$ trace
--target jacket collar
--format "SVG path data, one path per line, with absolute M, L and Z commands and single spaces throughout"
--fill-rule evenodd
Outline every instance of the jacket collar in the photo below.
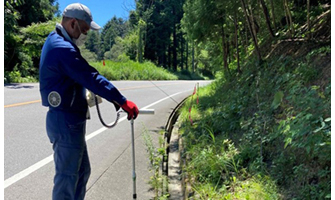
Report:
M 57 31 L 58 35 L 60 30 L 61 33 L 60 35 L 62 36 L 67 40 L 73 43 L 72 39 L 71 38 L 68 34 L 67 32 L 61 24 L 57 23 L 56 25 L 56 33 Z M 58 32 L 57 30 L 59 30 Z

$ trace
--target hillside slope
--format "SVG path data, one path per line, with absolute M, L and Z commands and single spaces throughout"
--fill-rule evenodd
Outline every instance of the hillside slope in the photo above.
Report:
M 331 150 L 331 121 L 330 102 L 331 96 L 330 17 L 330 10 L 321 15 L 313 24 L 313 39 L 308 41 L 304 38 L 288 39 L 280 39 L 275 44 L 262 46 L 263 52 L 269 52 L 260 66 L 252 57 L 247 59 L 242 69 L 243 73 L 237 76 L 223 76 L 209 87 L 199 91 L 199 105 L 194 98 L 190 98 L 186 104 L 181 115 L 182 124 L 181 133 L 185 143 L 185 155 L 187 164 L 184 168 L 191 181 L 192 186 L 197 198 L 208 199 L 320 199 L 330 198 Z M 300 31 L 306 31 L 304 27 Z M 188 108 L 192 108 L 191 114 Z

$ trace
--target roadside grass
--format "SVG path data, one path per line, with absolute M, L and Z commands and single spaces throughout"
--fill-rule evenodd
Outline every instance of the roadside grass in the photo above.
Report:
M 225 124 L 220 120 L 224 119 L 224 113 L 216 108 L 220 103 L 216 97 L 216 83 L 199 89 L 199 104 L 196 104 L 196 100 L 189 98 L 185 103 L 181 111 L 180 119 L 182 123 L 180 130 L 180 134 L 183 139 L 186 151 L 182 157 L 186 157 L 186 164 L 183 168 L 184 173 L 189 177 L 192 189 L 195 192 L 194 199 L 208 200 L 206 199 L 219 200 L 223 199 L 230 200 L 240 199 L 263 200 L 271 200 L 282 199 L 274 180 L 270 176 L 260 173 L 252 173 L 247 168 L 242 165 L 241 151 L 242 147 L 234 143 L 222 127 Z M 190 121 L 190 115 L 194 122 L 192 125 Z M 191 114 L 188 110 L 192 107 Z
M 152 137 L 144 125 L 143 126 L 142 137 L 147 151 L 150 164 L 150 166 L 149 170 L 151 171 L 152 175 L 150 178 L 149 184 L 151 185 L 155 195 L 154 199 L 161 200 L 167 200 L 169 195 L 168 190 L 168 180 L 167 176 L 162 174 L 161 165 L 162 167 L 163 157 L 165 156 L 164 139 L 163 140 L 164 131 L 161 131 L 160 134 L 158 142 L 159 142 L 159 148 L 155 146 Z
M 175 75 L 162 68 L 156 67 L 153 63 L 149 62 L 140 63 L 129 60 L 124 62 L 117 62 L 106 60 L 104 67 L 102 62 L 91 62 L 90 64 L 98 70 L 105 77 L 110 80 L 178 80 L 178 77 Z
M 207 77 L 202 75 L 198 73 L 193 73 L 187 70 L 180 70 L 173 72 L 163 68 L 157 66 L 151 62 L 147 61 L 141 63 L 130 60 L 126 60 L 118 62 L 109 60 L 105 60 L 105 67 L 102 61 L 98 62 L 90 62 L 90 64 L 98 70 L 105 77 L 110 80 L 198 80 L 211 79 L 211 77 Z
M 205 77 L 198 73 L 193 73 L 187 70 L 179 70 L 175 72 L 170 71 L 161 67 L 157 66 L 151 62 L 147 61 L 141 63 L 129 60 L 120 61 L 118 62 L 109 60 L 105 60 L 105 67 L 102 61 L 96 62 L 89 62 L 89 64 L 98 70 L 101 75 L 105 76 L 109 80 L 198 80 L 211 79 L 211 77 Z M 4 81 L 6 83 L 21 83 L 38 82 L 38 75 L 34 76 L 23 76 L 20 71 L 15 70 L 17 71 L 5 72 Z
M 324 48 L 312 52 L 300 59 L 287 57 L 272 58 L 261 65 L 257 65 L 251 60 L 244 66 L 245 71 L 239 76 L 219 76 L 211 85 L 199 89 L 199 105 L 194 97 L 187 100 L 181 110 L 180 118 L 181 122 L 180 132 L 184 142 L 186 165 L 183 170 L 189 178 L 196 199 L 293 199 L 297 200 L 312 199 L 330 199 L 331 149 L 331 134 L 330 101 L 331 94 L 330 77 L 323 69 L 315 70 L 314 58 L 320 58 L 330 52 L 330 48 Z M 189 121 L 191 117 L 193 124 Z M 192 108 L 191 113 L 188 108 Z
M 4 83 L 31 83 L 38 82 L 38 77 L 28 76 L 22 76 L 21 72 L 17 70 L 13 70 L 15 71 L 9 72 L 5 71 L 4 74 Z
M 207 199 L 216 200 L 234 200 L 238 199 L 257 200 L 273 200 L 280 199 L 280 195 L 279 197 L 275 183 L 275 182 L 267 177 L 263 177 L 258 176 L 240 180 L 234 177 L 232 179 L 229 187 L 225 186 L 225 187 L 216 188 L 210 183 L 201 184 L 195 183 L 192 189 L 196 191 L 197 195 L 196 199 L 207 200 Z

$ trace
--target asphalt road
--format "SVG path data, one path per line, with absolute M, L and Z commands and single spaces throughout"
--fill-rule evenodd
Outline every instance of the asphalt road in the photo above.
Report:
M 45 118 L 48 108 L 41 106 L 38 84 L 15 84 L 4 86 L 4 184 L 5 188 L 4 195 L 6 200 L 28 199 L 41 200 L 51 199 L 51 195 L 53 183 L 54 168 L 52 156 L 52 147 L 45 132 Z M 92 119 L 87 122 L 87 130 L 86 137 L 92 171 L 88 185 L 86 199 L 132 199 L 132 185 L 130 123 L 125 119 L 125 115 L 122 115 L 118 125 L 112 129 L 104 129 L 99 120 L 95 107 L 90 109 Z M 135 132 L 137 187 L 138 199 L 152 199 L 153 195 L 148 184 L 151 174 L 149 167 L 149 162 L 142 135 L 145 129 L 153 137 L 154 141 L 160 136 L 159 132 L 163 129 L 169 115 L 177 104 L 186 97 L 192 94 L 195 84 L 199 82 L 201 86 L 210 83 L 209 81 L 116 81 L 112 83 L 130 100 L 135 102 L 139 108 L 148 108 L 155 109 L 155 115 L 140 116 L 135 121 Z M 103 118 L 110 123 L 115 120 L 115 111 L 113 105 L 104 100 L 100 105 Z

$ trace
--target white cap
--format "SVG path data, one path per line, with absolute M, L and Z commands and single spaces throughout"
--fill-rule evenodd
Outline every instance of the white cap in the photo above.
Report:
M 102 28 L 98 25 L 98 24 L 93 21 L 93 18 L 91 13 L 88 7 L 82 4 L 78 3 L 74 3 L 69 5 L 64 9 L 63 14 L 63 16 L 67 17 L 74 18 L 85 21 L 93 30 L 98 30 Z

